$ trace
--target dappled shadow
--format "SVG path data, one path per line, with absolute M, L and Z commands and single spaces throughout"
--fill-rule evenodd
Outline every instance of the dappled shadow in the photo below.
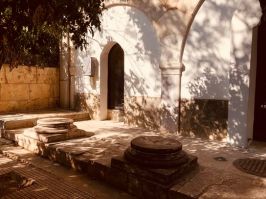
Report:
M 151 130 L 159 130 L 160 126 L 160 116 L 161 112 L 160 107 L 156 106 L 158 104 L 151 102 L 150 103 L 150 99 L 143 97 L 132 97 L 126 99 L 125 108 L 125 122 L 129 125 L 136 125 Z
M 221 100 L 212 100 L 208 99 L 204 100 L 198 99 L 192 100 L 182 100 L 181 105 L 181 112 L 180 134 L 195 137 L 207 138 L 211 139 L 224 140 L 227 138 L 227 131 L 228 109 L 228 102 Z
M 99 110 L 100 105 L 100 101 L 99 96 L 91 93 L 77 93 L 75 99 L 75 106 L 76 110 L 81 111 L 85 111 L 89 113 L 90 117 L 90 119 L 97 118 Z
M 247 128 L 248 114 L 252 115 L 254 113 L 248 113 L 248 105 L 249 97 L 253 95 L 250 89 L 250 66 L 253 67 L 250 59 L 252 42 L 251 44 L 252 29 L 256 24 L 259 14 L 256 2 L 252 3 L 246 1 L 240 4 L 238 8 L 233 1 L 226 0 L 221 2 L 211 1 L 205 1 L 202 5 L 195 18 L 188 36 L 184 54 L 183 62 L 186 66 L 186 70 L 183 74 L 182 85 L 182 98 L 192 98 L 198 101 L 208 99 L 212 99 L 224 101 L 224 105 L 228 103 L 228 127 L 229 139 L 232 144 L 241 145 L 245 145 L 247 141 Z M 226 117 L 222 117 L 219 126 L 224 128 Z M 213 112 L 221 108 L 221 105 L 213 108 Z M 212 128 L 217 125 L 209 125 L 205 128 Z M 206 106 L 201 106 L 198 108 L 203 108 Z M 187 109 L 185 106 L 183 109 Z
M 228 90 L 229 84 L 228 79 L 228 75 L 230 68 L 230 24 L 235 8 L 234 4 L 230 1 L 224 1 L 221 3 L 214 1 L 207 1 L 203 3 L 194 20 L 186 42 L 184 53 L 183 61 L 186 67 L 182 79 L 182 97 L 187 98 L 191 97 L 195 98 L 216 99 L 227 99 L 229 96 Z
M 228 79 L 224 76 L 219 76 L 215 74 L 211 71 L 211 68 L 204 68 L 200 76 L 195 77 L 195 79 L 193 79 L 187 84 L 187 88 L 192 96 L 194 96 L 197 98 L 203 98 L 203 100 L 206 96 L 210 96 L 208 97 L 214 99 L 219 99 L 222 93 L 226 94 L 228 92 Z M 226 95 L 225 96 L 222 97 L 226 97 Z

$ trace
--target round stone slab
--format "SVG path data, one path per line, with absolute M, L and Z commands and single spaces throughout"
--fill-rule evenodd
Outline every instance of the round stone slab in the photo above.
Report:
M 131 147 L 136 150 L 148 153 L 163 154 L 175 153 L 182 150 L 182 144 L 178 141 L 174 139 L 170 138 L 166 138 L 159 136 L 139 136 L 131 141 Z
M 151 154 L 153 153 L 146 154 L 138 152 L 139 151 L 134 152 L 130 146 L 124 153 L 124 156 L 128 161 L 138 165 L 144 166 L 150 168 L 160 169 L 169 168 L 176 168 L 182 165 L 187 163 L 189 161 L 189 157 L 188 156 L 184 151 L 180 151 L 175 153 L 165 154 Z
M 46 127 L 36 126 L 34 128 L 36 132 L 36 133 L 43 134 L 65 134 L 69 132 L 69 129 L 67 128 L 63 129 L 53 128 Z
M 66 127 L 68 128 L 73 122 L 73 120 L 68 118 L 43 118 L 45 119 L 41 119 L 37 120 L 37 124 L 38 126 L 49 127 L 53 128 L 53 127 L 57 128 L 55 127 Z

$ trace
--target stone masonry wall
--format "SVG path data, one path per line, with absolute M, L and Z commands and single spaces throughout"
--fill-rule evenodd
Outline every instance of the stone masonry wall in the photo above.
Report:
M 33 67 L 25 66 L 19 66 L 11 70 L 8 65 L 4 65 L 0 71 L 0 113 L 20 111 L 37 110 L 53 108 L 58 105 L 59 97 L 59 69 L 57 68 L 40 67 L 32 66 Z

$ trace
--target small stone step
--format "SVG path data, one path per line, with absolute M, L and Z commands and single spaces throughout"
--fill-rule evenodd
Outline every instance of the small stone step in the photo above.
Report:
M 75 121 L 89 120 L 90 118 L 90 116 L 88 112 L 50 112 L 52 113 L 26 114 L 28 113 L 22 114 L 14 114 L 6 116 L 0 116 L 0 122 L 1 120 L 3 124 L 3 128 L 6 130 L 9 130 L 25 128 L 29 128 L 34 126 L 37 124 L 37 120 L 39 119 L 48 118 L 57 118 L 61 117 L 65 118 L 69 118 Z
M 107 119 L 118 122 L 124 122 L 124 110 L 122 109 L 109 109 L 108 112 Z

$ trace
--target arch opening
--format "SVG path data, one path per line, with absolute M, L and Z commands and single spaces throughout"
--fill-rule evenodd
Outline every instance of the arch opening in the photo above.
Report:
M 109 52 L 108 57 L 108 97 L 107 95 L 108 101 L 107 108 L 110 109 L 123 109 L 124 101 L 124 52 L 120 45 L 117 42 L 111 49 Z
M 108 109 L 117 109 L 122 110 L 124 103 L 124 51 L 121 46 L 117 42 L 111 41 L 106 44 L 102 51 L 100 58 L 100 103 L 99 114 L 98 119 L 103 120 L 108 119 Z

